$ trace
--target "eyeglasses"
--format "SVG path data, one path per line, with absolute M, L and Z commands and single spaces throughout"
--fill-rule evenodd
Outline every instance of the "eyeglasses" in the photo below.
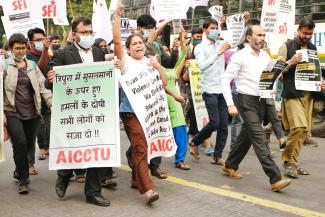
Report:
M 74 32 L 84 36 L 92 35 L 93 37 L 95 34 L 95 32 L 91 31 L 85 31 L 81 32 Z

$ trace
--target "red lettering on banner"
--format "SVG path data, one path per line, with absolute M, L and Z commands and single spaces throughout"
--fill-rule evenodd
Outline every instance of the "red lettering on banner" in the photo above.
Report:
M 96 148 L 81 150 L 80 150 L 58 151 L 57 157 L 56 164 L 77 163 L 76 164 L 88 162 L 93 161 L 106 161 L 110 159 L 110 149 L 109 147 L 107 148 Z
M 103 149 L 101 149 L 101 159 L 104 160 L 109 160 L 110 156 L 110 149 L 108 148 L 107 150 Z M 106 152 L 106 156 L 105 154 Z
M 72 151 L 69 151 L 69 163 L 72 163 L 72 158 L 73 160 L 72 155 L 73 154 Z
M 93 148 L 92 150 L 95 156 L 95 161 L 98 161 L 98 154 L 99 148 Z
M 44 5 L 42 8 L 42 13 L 43 11 L 42 16 L 45 17 L 51 17 L 51 15 L 54 17 L 56 17 L 56 1 L 52 0 L 50 3 L 50 5 Z
M 168 138 L 170 139 L 157 139 L 157 144 L 154 143 L 156 142 L 151 142 L 150 147 L 150 154 L 151 156 L 153 152 L 162 151 L 162 152 L 171 151 L 173 148 L 173 138 Z
M 56 164 L 65 163 L 66 163 L 66 159 L 65 156 L 64 151 L 60 151 L 58 154 L 58 158 L 57 159 Z
M 79 150 L 78 150 L 74 152 L 73 159 L 75 163 L 80 163 L 82 160 L 82 152 Z M 77 160 L 77 158 L 79 154 L 79 158 Z
M 279 34 L 282 34 L 287 35 L 287 25 L 285 22 L 284 24 L 279 26 Z
M 91 160 L 91 156 L 88 155 L 91 155 L 91 149 L 88 149 L 84 151 L 83 158 L 85 162 L 89 162 Z
M 12 2 L 13 9 L 14 11 L 19 10 L 27 9 L 27 5 L 26 0 L 17 0 Z
M 275 0 L 268 0 L 268 5 L 270 5 L 274 6 L 275 4 Z

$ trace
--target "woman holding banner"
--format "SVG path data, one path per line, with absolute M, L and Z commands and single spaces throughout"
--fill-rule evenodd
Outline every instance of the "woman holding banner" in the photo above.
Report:
M 42 73 L 35 63 L 26 59 L 27 45 L 27 41 L 24 35 L 17 33 L 19 34 L 13 34 L 9 39 L 9 46 L 12 52 L 12 56 L 4 62 L 4 79 L 3 83 L 4 91 L 4 107 L 5 121 L 13 147 L 13 155 L 16 167 L 14 174 L 14 177 L 19 180 L 18 194 L 26 194 L 30 191 L 28 187 L 29 181 L 29 168 L 27 154 L 29 149 L 30 149 L 34 146 L 38 127 L 41 108 L 41 96 L 45 101 L 49 109 L 51 105 L 52 94 L 44 86 L 45 79 Z
M 124 124 L 125 131 L 131 143 L 132 161 L 133 166 L 132 171 L 132 176 L 131 187 L 138 189 L 141 194 L 145 194 L 146 203 L 150 205 L 150 204 L 159 199 L 159 195 L 152 190 L 154 185 L 149 175 L 149 171 L 147 157 L 147 143 L 146 138 L 140 123 L 132 108 L 128 99 L 122 88 L 120 102 L 120 112 L 121 118 Z M 117 7 L 113 29 L 114 53 L 117 58 L 121 60 L 122 65 L 121 70 L 122 74 L 127 73 L 129 68 L 135 68 L 142 64 L 151 64 L 159 73 L 164 86 L 167 84 L 167 78 L 162 68 L 155 57 L 148 58 L 144 56 L 145 52 L 145 47 L 144 40 L 141 35 L 133 34 L 128 37 L 125 45 L 127 49 L 127 53 L 125 53 L 122 43 L 121 32 L 121 17 L 124 11 L 124 6 L 118 5 Z
M 182 96 L 177 93 L 176 86 L 176 81 L 180 76 L 181 73 L 184 66 L 186 54 L 184 35 L 186 33 L 181 25 L 181 30 L 178 38 L 173 39 L 176 41 L 180 40 L 180 46 L 181 46 L 178 59 L 175 65 L 171 65 L 173 64 L 169 57 L 171 55 L 168 47 L 164 46 L 164 54 L 161 61 L 162 65 L 165 69 L 168 78 L 168 82 L 167 87 L 165 87 L 167 93 L 167 99 L 170 117 L 171 123 L 173 129 L 173 133 L 177 146 L 177 150 L 175 156 L 175 167 L 184 170 L 190 170 L 190 167 L 184 163 L 185 158 L 187 150 L 188 138 L 186 127 L 185 119 L 183 111 L 181 104 L 185 104 L 185 100 Z

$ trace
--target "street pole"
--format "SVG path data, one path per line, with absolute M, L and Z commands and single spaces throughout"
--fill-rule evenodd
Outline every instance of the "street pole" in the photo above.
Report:
M 192 18 L 191 28 L 193 29 L 194 22 L 195 8 L 196 7 L 192 8 L 192 15 L 191 20 Z

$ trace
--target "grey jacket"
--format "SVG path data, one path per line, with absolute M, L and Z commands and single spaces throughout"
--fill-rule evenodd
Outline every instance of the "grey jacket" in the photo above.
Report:
M 34 92 L 34 102 L 36 110 L 37 115 L 41 116 L 41 97 L 44 99 L 48 107 L 51 108 L 52 104 L 52 95 L 51 91 L 47 90 L 44 85 L 45 79 L 42 73 L 35 63 L 29 60 L 25 59 L 27 63 L 27 74 L 29 78 L 33 88 Z M 15 101 L 15 96 L 17 84 L 18 76 L 18 67 L 12 57 L 7 60 L 9 61 L 0 67 L 3 68 L 4 75 L 3 84 L 4 95 L 3 97 L 4 103 L 4 110 L 7 111 L 16 112 Z

